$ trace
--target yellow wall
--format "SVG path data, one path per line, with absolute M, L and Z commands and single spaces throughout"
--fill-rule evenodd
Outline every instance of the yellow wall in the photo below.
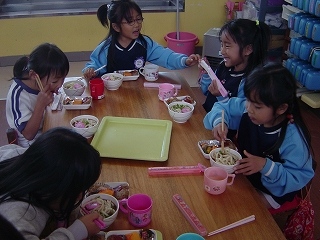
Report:
M 36 17 L 28 18 L 6 19 L 0 19 L 0 57 L 21 55 L 28 54 L 32 51 L 34 47 L 44 42 L 49 42 L 54 43 L 65 52 L 73 52 L 92 51 L 102 39 L 106 36 L 108 29 L 103 28 L 97 19 L 95 15 L 79 15 L 75 16 Z M 185 12 L 180 13 L 180 31 L 191 32 L 195 34 L 199 37 L 200 41 L 197 46 L 202 46 L 203 34 L 209 29 L 213 27 L 221 27 L 225 20 L 225 10 L 224 5 L 227 0 L 186 0 L 186 7 Z M 162 45 L 167 46 L 164 37 L 167 33 L 176 31 L 176 13 L 144 13 L 144 20 L 142 32 L 149 36 Z

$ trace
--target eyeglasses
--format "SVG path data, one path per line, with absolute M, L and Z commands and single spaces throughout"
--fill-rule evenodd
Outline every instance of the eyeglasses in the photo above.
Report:
M 133 26 L 135 23 L 136 21 L 139 25 L 140 24 L 143 22 L 144 18 L 142 16 L 141 18 L 133 19 L 135 20 L 120 22 L 123 24 L 128 24 L 129 26 Z

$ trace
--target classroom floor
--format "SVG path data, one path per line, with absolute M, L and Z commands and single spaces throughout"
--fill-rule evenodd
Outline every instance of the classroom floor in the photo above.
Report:
M 320 147 L 320 109 L 314 109 L 309 106 L 301 101 L 300 100 L 302 115 L 303 115 L 310 132 L 312 139 L 312 145 L 314 152 L 315 160 L 317 161 L 318 165 L 315 176 L 313 180 L 311 192 L 311 199 L 315 212 L 315 226 L 314 239 L 320 240 Z M 8 80 L 12 78 L 12 66 L 7 67 L 0 67 L 0 82 L 1 86 L 0 91 L 0 122 L 1 126 L 0 131 L 0 146 L 7 144 L 7 141 L 5 132 L 8 127 L 5 116 L 5 100 L 10 83 Z M 190 68 L 182 70 L 174 70 L 179 74 L 185 77 L 190 86 L 191 86 L 196 100 L 199 105 L 204 102 L 204 96 L 200 90 L 197 83 L 198 77 L 199 72 L 197 66 L 195 66 Z M 81 76 L 81 70 L 84 66 L 84 62 L 70 62 L 70 71 L 68 75 L 70 77 Z M 169 70 L 161 68 L 160 71 L 167 71 Z

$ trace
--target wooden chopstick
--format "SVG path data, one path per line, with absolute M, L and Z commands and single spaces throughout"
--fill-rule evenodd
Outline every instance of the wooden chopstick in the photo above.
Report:
M 224 134 L 224 110 L 222 110 L 222 131 Z M 224 140 L 222 140 L 221 143 L 221 150 L 223 154 L 224 152 Z
M 35 74 L 36 81 L 38 86 L 41 92 L 42 90 L 43 92 L 43 88 L 44 89 L 41 81 L 38 74 Z
M 248 217 L 240 220 L 238 221 L 221 228 L 216 230 L 209 233 L 208 234 L 207 236 L 211 236 L 219 233 L 236 227 L 250 222 L 255 220 L 255 215 L 252 215 Z

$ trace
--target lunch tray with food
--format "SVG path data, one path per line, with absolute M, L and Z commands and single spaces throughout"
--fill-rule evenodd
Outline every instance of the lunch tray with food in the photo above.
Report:
M 126 230 L 112 231 L 106 232 L 105 236 L 105 240 L 117 240 L 121 239 L 134 240 L 163 240 L 161 232 L 151 229 L 142 229 L 140 230 Z
M 198 146 L 201 152 L 206 159 L 210 159 L 209 154 L 213 149 L 221 147 L 221 145 L 219 141 L 217 140 L 200 140 L 202 141 L 198 141 Z M 224 144 L 225 147 L 228 147 L 232 149 L 237 151 L 237 147 L 235 145 L 230 139 L 226 139 L 225 143 Z
M 187 95 L 188 96 L 180 96 L 172 97 L 165 99 L 164 98 L 164 103 L 168 106 L 170 103 L 175 102 L 187 102 L 193 104 L 194 106 L 196 105 L 196 101 L 191 97 Z
M 92 101 L 92 97 L 90 96 L 79 97 L 75 97 L 65 96 L 62 102 L 63 107 L 67 110 L 83 110 L 88 109 L 91 105 Z
M 107 182 L 101 183 L 103 182 L 98 182 L 96 183 L 87 190 L 86 196 L 89 196 L 93 194 L 100 193 L 105 193 L 113 196 L 118 200 L 124 199 L 129 197 L 129 184 L 126 182 Z
M 121 70 L 117 71 L 114 71 L 114 72 L 122 74 L 124 77 L 123 76 L 123 81 L 128 81 L 137 80 L 139 76 L 139 71 L 137 70 Z

